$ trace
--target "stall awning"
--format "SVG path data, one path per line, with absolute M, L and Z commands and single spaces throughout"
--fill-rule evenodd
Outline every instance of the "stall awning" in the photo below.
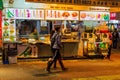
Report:
M 3 2 L 4 1 L 0 0 L 0 10 L 4 9 L 3 8 Z

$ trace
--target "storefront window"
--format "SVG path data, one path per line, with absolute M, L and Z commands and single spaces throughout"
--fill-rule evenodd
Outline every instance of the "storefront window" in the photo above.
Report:
M 19 35 L 20 36 L 28 36 L 33 33 L 34 33 L 35 30 L 39 30 L 37 29 L 39 25 L 38 23 L 37 25 L 37 20 L 16 20 L 16 28 Z

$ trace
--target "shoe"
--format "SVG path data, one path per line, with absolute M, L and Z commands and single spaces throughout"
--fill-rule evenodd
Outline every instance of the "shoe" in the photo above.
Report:
M 52 68 L 56 69 L 58 67 L 55 66 Z
M 44 70 L 47 71 L 49 73 L 50 73 L 52 72 L 48 69 Z
M 62 68 L 62 71 L 64 71 L 68 70 L 68 68 Z

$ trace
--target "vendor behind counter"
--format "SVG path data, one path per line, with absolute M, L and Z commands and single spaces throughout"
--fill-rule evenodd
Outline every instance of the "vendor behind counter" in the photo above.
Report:
M 30 38 L 37 40 L 38 40 L 38 34 L 36 29 L 35 27 L 30 35 Z

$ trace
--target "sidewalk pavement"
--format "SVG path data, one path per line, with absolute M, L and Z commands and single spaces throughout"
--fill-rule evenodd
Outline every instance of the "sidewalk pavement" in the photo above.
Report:
M 47 61 L 37 60 L 30 60 L 28 61 L 27 59 L 23 61 L 24 60 L 18 60 L 18 63 L 16 64 L 4 64 L 6 65 L 0 64 L 0 80 L 120 80 L 120 52 L 115 50 L 116 51 L 112 51 L 111 60 L 105 59 L 87 59 L 69 60 L 63 60 L 64 65 L 69 69 L 66 71 L 62 71 L 57 61 L 57 69 L 51 69 L 52 73 L 47 73 L 49 72 L 45 71 L 47 65 Z

